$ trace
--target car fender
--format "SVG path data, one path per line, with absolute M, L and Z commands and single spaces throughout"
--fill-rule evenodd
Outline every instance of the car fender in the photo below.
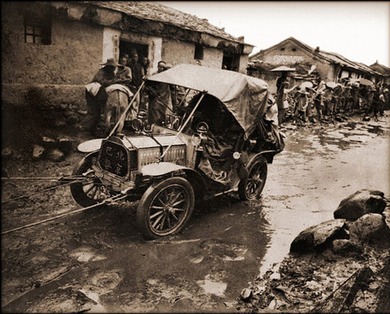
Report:
M 271 150 L 265 150 L 260 152 L 253 157 L 253 159 L 258 158 L 258 156 L 261 156 L 266 159 L 267 163 L 272 164 L 274 156 L 278 153 L 279 153 L 279 151 Z
M 248 168 L 255 162 L 260 158 L 266 159 L 267 163 L 270 163 L 268 159 L 269 154 L 274 152 L 272 151 L 264 151 L 257 153 L 251 156 L 250 155 L 249 161 L 247 165 L 247 169 Z
M 77 146 L 78 151 L 84 153 L 90 153 L 99 150 L 101 146 L 103 139 L 104 138 L 100 138 L 96 139 L 93 139 L 85 141 L 81 143 Z
M 169 162 L 158 162 L 154 163 L 148 164 L 142 167 L 140 171 L 143 176 L 150 176 L 152 177 L 157 176 L 161 176 L 179 170 L 190 169 L 184 166 Z
M 74 168 L 73 171 L 74 174 L 88 158 L 95 157 L 97 158 L 98 156 L 98 152 L 96 151 L 92 151 L 94 152 L 89 153 L 82 158 Z
M 154 177 L 167 175 L 176 171 L 182 171 L 185 175 L 188 180 L 192 185 L 194 189 L 195 193 L 203 195 L 207 185 L 204 179 L 199 173 L 193 169 L 184 166 L 169 162 L 160 162 L 158 163 L 154 163 L 146 165 L 140 171 L 143 176 L 149 176 Z

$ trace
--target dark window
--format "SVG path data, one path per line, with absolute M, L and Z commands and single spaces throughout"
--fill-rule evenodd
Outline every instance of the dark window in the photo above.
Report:
M 279 50 L 283 51 L 285 50 L 285 49 L 284 47 Z
M 203 47 L 201 45 L 197 44 L 196 43 L 195 50 L 194 59 L 203 60 L 204 54 Z
M 30 13 L 26 13 L 24 17 L 24 35 L 26 43 L 32 43 L 37 44 L 50 45 L 51 43 L 51 19 L 47 17 L 41 18 L 34 15 Z
M 222 63 L 222 68 L 225 69 L 234 71 L 238 72 L 240 63 L 240 56 L 241 55 L 232 53 L 224 52 Z
M 294 48 L 290 49 L 295 52 L 296 50 L 295 46 Z

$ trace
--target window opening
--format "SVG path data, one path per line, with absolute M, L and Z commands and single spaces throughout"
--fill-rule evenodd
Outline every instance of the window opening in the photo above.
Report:
M 25 43 L 29 43 L 47 45 L 51 45 L 51 19 L 47 17 L 43 18 L 37 17 L 30 13 L 29 13 L 24 16 L 24 33 Z
M 203 48 L 200 44 L 196 44 L 195 47 L 194 59 L 201 60 L 203 60 L 204 55 L 204 51 Z

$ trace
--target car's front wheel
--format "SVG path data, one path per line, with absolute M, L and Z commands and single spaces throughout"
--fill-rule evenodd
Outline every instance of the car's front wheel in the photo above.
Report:
M 73 175 L 85 178 L 79 182 L 76 182 L 70 185 L 71 194 L 73 198 L 77 203 L 83 207 L 86 207 L 94 205 L 102 201 L 107 198 L 108 194 L 107 188 L 103 185 L 100 179 L 95 176 L 95 173 L 92 167 L 93 166 L 98 155 L 97 153 L 93 153 L 84 157 L 78 165 L 73 171 Z
M 181 230 L 189 219 L 193 211 L 195 198 L 193 189 L 191 185 L 186 179 L 179 177 L 172 177 L 151 186 L 147 189 L 139 202 L 137 210 L 137 224 L 146 238 L 151 239 L 155 239 L 175 234 Z
M 267 176 L 267 161 L 262 157 L 258 157 L 252 162 L 250 164 L 248 168 L 248 177 L 244 179 L 239 183 L 238 192 L 240 199 L 245 200 L 255 200 L 259 199 L 264 188 Z

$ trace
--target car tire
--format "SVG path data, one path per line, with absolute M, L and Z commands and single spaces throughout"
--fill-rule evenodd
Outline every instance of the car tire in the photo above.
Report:
M 94 164 L 94 160 L 99 155 L 96 153 L 85 156 L 76 167 L 73 172 L 73 176 L 82 176 L 84 173 L 86 179 L 82 182 L 76 182 L 70 185 L 70 189 L 72 197 L 77 203 L 83 207 L 86 207 L 94 205 L 104 200 L 107 196 L 107 190 L 103 185 L 100 179 L 95 176 L 91 166 Z
M 240 200 L 247 200 L 251 201 L 254 200 L 258 200 L 260 197 L 266 182 L 267 176 L 267 162 L 264 157 L 260 156 L 251 161 L 248 167 L 248 177 L 240 181 L 238 188 L 238 192 Z
M 191 216 L 194 208 L 194 202 L 195 198 L 192 186 L 185 178 L 179 177 L 172 177 L 158 183 L 154 184 L 147 189 L 141 198 L 137 210 L 137 224 L 146 239 L 156 239 L 175 234 L 181 231 Z

